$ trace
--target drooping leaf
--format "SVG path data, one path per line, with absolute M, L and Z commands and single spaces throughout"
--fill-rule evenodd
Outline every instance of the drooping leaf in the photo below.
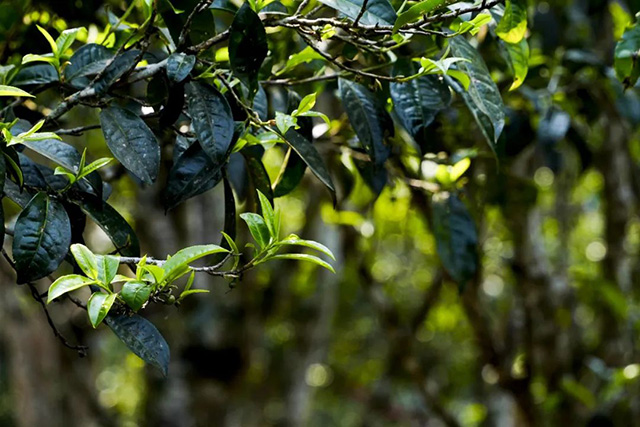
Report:
M 288 194 L 295 189 L 302 179 L 306 169 L 306 164 L 298 154 L 290 147 L 286 154 L 280 171 L 274 185 L 274 197 L 281 197 Z
M 252 236 L 261 248 L 265 247 L 270 243 L 271 237 L 269 230 L 264 220 L 260 215 L 253 213 L 249 212 L 246 212 L 239 215 L 246 223 Z
M 390 85 L 391 96 L 394 104 L 394 109 L 403 126 L 410 134 L 424 152 L 434 145 L 429 139 L 427 128 L 433 121 L 437 113 L 449 105 L 452 96 L 448 87 L 437 75 L 426 75 L 402 83 L 393 81 Z M 408 76 L 417 73 L 417 67 L 409 60 L 399 60 L 394 66 L 392 73 L 395 76 Z
M 293 260 L 310 262 L 320 266 L 327 269 L 333 273 L 335 273 L 334 268 L 330 264 L 323 260 L 315 256 L 307 254 L 293 253 L 288 254 L 278 254 L 271 257 L 271 259 L 289 259 Z
M 529 46 L 526 39 L 522 39 L 519 43 L 511 44 L 513 43 L 503 43 L 504 49 L 506 52 L 507 61 L 510 69 L 514 76 L 514 80 L 508 91 L 514 90 L 522 85 L 528 73 L 529 55 Z
M 47 303 L 51 302 L 57 298 L 67 293 L 95 283 L 95 281 L 82 275 L 77 275 L 68 275 L 62 276 L 53 282 L 48 291 Z
M 468 91 L 464 90 L 454 83 L 454 86 L 464 100 L 481 129 L 491 148 L 495 151 L 498 139 L 504 127 L 505 117 L 503 102 L 499 90 L 493 81 L 483 59 L 474 47 L 462 37 L 455 37 L 449 41 L 453 56 L 469 60 L 456 63 L 457 67 L 470 77 L 471 82 Z
M 268 53 L 268 45 L 265 28 L 260 18 L 251 8 L 248 2 L 245 2 L 236 14 L 230 28 L 229 45 L 229 55 L 231 68 L 234 75 L 241 80 L 243 84 L 249 88 L 250 94 L 251 98 L 258 88 L 258 73 L 261 66 Z
M 169 56 L 166 67 L 167 77 L 177 83 L 183 81 L 189 74 L 195 65 L 196 57 L 193 55 L 188 55 L 180 52 L 176 52 Z
M 123 286 L 120 295 L 133 311 L 139 311 L 148 300 L 150 296 L 152 289 L 147 283 L 140 281 L 128 281 Z
M 502 18 L 495 29 L 496 35 L 506 42 L 514 44 L 519 43 L 525 36 L 527 29 L 527 16 L 526 3 L 519 0 L 507 0 Z
M 108 49 L 101 45 L 91 43 L 80 47 L 71 57 L 68 64 L 64 70 L 64 77 L 66 82 L 72 84 L 74 87 L 81 88 L 86 85 L 91 81 L 86 77 L 97 74 L 105 68 L 113 56 L 113 55 Z
M 103 133 L 108 146 L 117 160 L 134 175 L 147 184 L 153 183 L 157 176 L 160 163 L 160 148 L 153 133 L 141 118 L 132 112 L 117 106 L 113 105 L 101 111 L 100 118 Z
M 165 340 L 152 323 L 140 316 L 134 314 L 133 316 L 119 315 L 110 315 L 105 318 L 105 322 L 125 345 L 135 354 L 148 363 L 158 368 L 165 376 L 167 375 L 170 356 L 169 347 Z
M 245 147 L 241 152 L 246 162 L 248 174 L 255 189 L 266 195 L 269 200 L 273 200 L 273 191 L 272 193 L 270 178 L 262 161 L 262 157 L 264 152 L 263 148 L 259 146 L 251 146 L 249 147 Z
M 388 0 L 369 0 L 366 9 L 359 22 L 365 25 L 393 25 L 396 20 L 396 13 L 393 7 Z M 319 0 L 324 4 L 342 13 L 354 21 L 359 14 L 365 0 Z
M 101 323 L 108 313 L 117 297 L 117 294 L 109 294 L 102 292 L 94 292 L 87 302 L 87 314 L 94 329 Z
M 182 249 L 172 256 L 168 261 L 164 263 L 162 267 L 165 273 L 165 280 L 168 282 L 175 279 L 177 274 L 180 272 L 191 263 L 201 258 L 209 255 L 223 252 L 227 252 L 227 250 L 217 245 L 210 244 L 208 245 L 197 245 Z
M 12 85 L 21 86 L 25 86 L 47 84 L 58 81 L 59 77 L 55 68 L 50 64 L 39 64 L 33 65 L 21 69 L 11 81 Z
M 328 256 L 335 261 L 335 257 L 331 250 L 325 246 L 318 242 L 307 240 L 301 239 L 296 235 L 293 234 L 278 242 L 278 245 L 290 245 L 307 247 L 318 251 Z
M 330 175 L 320 155 L 313 145 L 305 138 L 293 129 L 290 129 L 285 135 L 285 140 L 307 165 L 318 179 L 329 189 L 335 204 L 335 189 Z
M 381 165 L 385 162 L 389 155 L 389 148 L 384 144 L 385 134 L 393 133 L 393 125 L 383 103 L 371 92 L 363 86 L 357 83 L 341 78 L 339 81 L 339 88 L 341 100 L 350 122 L 356 133 L 360 142 L 372 159 L 376 165 Z
M 19 215 L 14 229 L 13 254 L 18 275 L 18 283 L 25 283 L 42 278 L 56 270 L 63 260 L 67 253 L 71 242 L 71 229 L 68 216 L 63 206 L 56 200 L 49 197 L 46 193 L 40 192 L 34 197 Z
M 402 27 L 417 20 L 421 17 L 455 2 L 459 0 L 424 0 L 412 6 L 404 12 L 399 15 L 393 24 L 394 25 L 393 32 L 397 32 Z
M 34 96 L 23 90 L 19 88 L 11 86 L 4 85 L 0 85 L 0 97 L 29 97 L 33 98 Z
M 222 178 L 221 168 L 222 164 L 214 164 L 210 158 L 203 150 L 200 144 L 193 143 L 175 162 L 169 173 L 167 185 L 165 191 L 165 208 L 168 210 L 175 208 L 177 205 L 190 198 L 203 193 L 208 190 L 216 186 Z
M 134 231 L 124 218 L 112 207 L 104 201 L 100 200 L 79 200 L 74 202 L 79 205 L 82 210 L 106 233 L 113 243 L 117 251 L 124 256 L 129 256 L 136 257 L 140 255 L 140 248 L 137 236 Z
M 218 90 L 210 86 L 193 82 L 185 86 L 188 100 L 188 111 L 192 118 L 192 124 L 201 146 L 215 164 L 219 165 L 226 160 L 234 134 L 234 122 L 229 105 L 224 97 Z
M 472 218 L 463 202 L 456 195 L 450 194 L 442 197 L 434 198 L 432 206 L 433 218 L 433 230 L 436 240 L 437 252 L 444 267 L 450 275 L 458 284 L 462 288 L 466 285 L 467 281 L 473 277 L 477 268 L 477 248 L 478 240 L 475 226 Z

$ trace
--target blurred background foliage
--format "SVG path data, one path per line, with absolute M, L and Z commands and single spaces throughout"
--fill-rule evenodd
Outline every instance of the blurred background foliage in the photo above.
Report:
M 474 149 L 471 167 L 463 179 L 465 199 L 480 235 L 481 269 L 463 293 L 442 270 L 428 222 L 428 196 L 401 171 L 390 168 L 383 191 L 375 195 L 345 155 L 332 149 L 331 142 L 351 138 L 333 81 L 317 82 L 307 89 L 320 92 L 317 109 L 329 115 L 333 126 L 316 141 L 330 163 L 339 187 L 339 204 L 336 210 L 319 183 L 307 174 L 300 188 L 276 201 L 285 230 L 326 244 L 337 254 L 336 276 L 303 263 L 269 263 L 250 272 L 233 290 L 216 278 L 198 277 L 197 284 L 212 293 L 189 300 L 179 309 L 153 308 L 146 313 L 171 344 L 173 357 L 167 379 L 147 367 L 105 328 L 91 331 L 84 314 L 70 307 L 54 307 L 53 316 L 70 338 L 90 345 L 89 357 L 82 359 L 58 344 L 29 293 L 17 286 L 5 264 L 0 293 L 0 426 L 165 426 L 258 425 L 327 426 L 455 425 L 474 426 L 548 425 L 640 425 L 640 267 L 640 173 L 640 99 L 636 88 L 624 91 L 611 68 L 615 43 L 640 7 L 640 0 L 529 1 L 530 71 L 523 87 L 507 93 L 511 78 L 494 42 L 485 44 L 486 33 L 479 33 L 479 49 L 503 92 L 508 118 L 495 162 L 472 118 L 458 99 L 431 125 L 431 138 L 442 153 L 418 163 L 410 143 L 395 154 L 408 169 L 429 177 L 439 158 Z M 135 226 L 145 252 L 160 257 L 181 247 L 218 240 L 223 221 L 221 187 L 196 198 L 165 216 L 156 189 L 140 190 L 126 177 L 113 183 L 116 207 Z M 58 1 L 4 0 L 0 5 L 0 64 L 18 63 L 24 54 L 48 50 L 35 24 L 57 31 L 85 25 L 89 40 L 128 8 L 124 1 Z M 275 69 L 291 52 L 291 34 L 284 30 L 269 37 Z M 88 146 L 95 157 L 109 154 L 99 131 L 67 139 L 79 147 Z M 21 116 L 37 120 L 57 94 L 44 92 L 37 104 L 27 102 Z M 107 238 L 94 225 L 85 235 L 96 252 L 110 250 Z M 279 150 L 268 150 L 264 161 L 273 182 L 282 160 Z M 81 108 L 68 118 L 76 124 L 97 122 Z M 5 200 L 7 217 L 17 210 Z M 129 22 L 138 22 L 135 8 Z M 399 130 L 398 140 L 409 138 Z

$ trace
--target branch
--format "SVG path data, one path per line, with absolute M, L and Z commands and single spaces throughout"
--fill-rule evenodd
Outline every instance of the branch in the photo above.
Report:
M 368 0 L 364 0 L 361 8 L 354 22 L 354 26 L 356 26 L 357 27 L 360 20 L 364 14 L 366 10 L 368 4 Z
M 40 304 L 47 319 L 47 321 L 55 336 L 65 347 L 76 351 L 80 357 L 85 357 L 87 354 L 88 347 L 81 345 L 74 345 L 68 342 L 64 335 L 59 330 L 52 319 L 48 310 L 47 305 L 43 298 L 39 293 L 37 288 L 34 284 L 30 282 L 26 284 L 29 288 L 33 298 Z M 15 263 L 9 256 L 6 251 L 2 248 L 2 254 L 9 264 L 15 269 Z

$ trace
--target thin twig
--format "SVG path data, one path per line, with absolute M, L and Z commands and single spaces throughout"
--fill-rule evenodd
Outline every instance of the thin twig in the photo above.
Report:
M 364 14 L 366 10 L 368 4 L 368 0 L 364 0 L 360 10 L 355 20 L 354 21 L 354 26 L 358 26 L 360 20 Z

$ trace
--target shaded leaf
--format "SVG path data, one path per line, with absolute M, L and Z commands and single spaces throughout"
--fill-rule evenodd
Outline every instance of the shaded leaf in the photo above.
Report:
M 165 191 L 165 209 L 172 209 L 184 201 L 190 198 L 203 193 L 217 185 L 222 178 L 221 167 L 223 165 L 213 163 L 209 156 L 204 152 L 200 144 L 193 143 L 176 161 L 169 173 L 167 185 Z
M 103 200 L 94 201 L 81 200 L 83 201 L 73 201 L 106 233 L 113 243 L 117 251 L 124 256 L 129 256 L 136 257 L 140 255 L 140 249 L 138 239 L 134 231 L 122 216 L 112 207 Z
M 11 81 L 12 84 L 18 86 L 24 86 L 46 84 L 59 81 L 59 77 L 55 68 L 50 64 L 38 64 L 27 67 L 21 69 Z
M 203 149 L 209 156 L 214 163 L 219 164 L 225 161 L 229 152 L 234 132 L 234 122 L 230 107 L 226 100 L 219 91 L 211 86 L 193 82 L 186 85 L 186 89 L 188 104 L 188 111 L 191 116 L 194 130 Z
M 18 217 L 14 230 L 13 249 L 16 270 L 18 274 L 18 283 L 30 282 L 44 277 L 57 269 L 67 254 L 71 240 L 71 229 L 68 216 L 63 206 L 56 200 L 49 197 L 46 193 L 41 192 L 34 196 Z
M 437 75 L 425 75 L 404 83 L 392 82 L 390 86 L 391 97 L 394 104 L 394 109 L 403 126 L 407 130 L 424 152 L 435 145 L 429 139 L 427 128 L 433 121 L 437 113 L 448 106 L 451 100 L 451 94 L 447 85 Z M 393 66 L 392 76 L 408 76 L 417 73 L 417 68 L 410 60 L 400 60 Z
M 105 318 L 105 322 L 125 345 L 135 354 L 148 363 L 158 368 L 165 376 L 167 375 L 170 356 L 169 347 L 165 340 L 155 327 L 154 325 L 139 315 L 128 316 L 120 315 L 110 315 Z
M 167 77 L 175 82 L 181 82 L 187 77 L 195 65 L 196 59 L 195 55 L 188 55 L 180 52 L 176 52 L 169 56 L 166 67 Z
M 128 110 L 113 105 L 101 111 L 100 118 L 103 133 L 109 148 L 115 157 L 134 175 L 147 184 L 153 183 L 157 177 L 160 161 L 160 148 L 153 133 L 140 117 Z
M 455 37 L 449 41 L 453 56 L 464 58 L 469 60 L 456 63 L 458 68 L 470 77 L 471 82 L 468 91 L 463 90 L 456 83 L 454 86 L 464 100 L 479 125 L 491 148 L 495 151 L 498 139 L 504 127 L 505 119 L 504 106 L 500 93 L 489 72 L 482 58 L 474 47 L 462 37 Z
M 138 50 L 132 49 L 121 54 L 114 58 L 107 66 L 105 71 L 99 79 L 94 84 L 94 88 L 97 94 L 104 94 L 109 88 L 114 83 L 127 72 L 135 67 L 137 59 L 140 53 Z
M 236 14 L 230 28 L 229 45 L 229 55 L 231 68 L 235 77 L 239 78 L 245 86 L 249 88 L 251 98 L 258 88 L 258 73 L 261 66 L 268 53 L 268 45 L 265 28 L 257 14 L 251 8 L 248 2 L 245 2 Z
M 452 278 L 456 281 L 461 288 L 465 286 L 467 281 L 473 277 L 477 269 L 477 250 L 478 240 L 475 226 L 472 218 L 463 202 L 455 195 L 443 194 L 443 197 L 434 198 L 432 206 L 433 218 L 433 230 L 436 241 L 438 255 L 444 267 Z
M 100 44 L 87 44 L 79 48 L 71 57 L 68 64 L 64 70 L 64 75 L 65 81 L 73 85 L 74 87 L 81 88 L 89 83 L 89 79 L 84 77 L 97 74 L 107 66 L 113 55 L 108 49 L 101 45 Z
M 375 95 L 362 85 L 345 79 L 339 78 L 339 88 L 341 100 L 350 122 L 356 133 L 360 142 L 377 166 L 385 162 L 389 155 L 389 148 L 384 144 L 385 134 L 389 133 L 393 133 L 393 126 L 390 118 L 382 103 Z
M 366 9 L 359 22 L 365 25 L 393 25 L 396 20 L 396 13 L 393 7 L 388 0 L 369 0 Z M 361 10 L 364 0 L 319 0 L 324 4 L 342 13 L 354 21 Z
M 456 2 L 458 0 L 424 0 L 412 6 L 404 12 L 399 15 L 393 24 L 394 24 L 393 33 L 397 32 L 403 26 L 417 20 L 421 17 L 439 9 L 449 4 Z
M 286 141 L 307 165 L 318 179 L 330 190 L 330 191 L 335 204 L 335 189 L 330 175 L 323 161 L 318 152 L 309 141 L 293 129 L 290 129 L 285 135 Z

